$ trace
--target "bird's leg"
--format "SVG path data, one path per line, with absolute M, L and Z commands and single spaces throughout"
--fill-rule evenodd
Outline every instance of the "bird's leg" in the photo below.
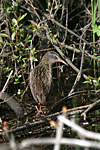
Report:
M 42 112 L 42 108 L 40 103 L 39 105 L 39 110 L 40 114 Z
M 43 113 L 42 111 L 41 104 L 39 104 L 39 110 L 37 106 L 36 105 L 37 114 L 35 115 L 40 115 L 38 114 Z

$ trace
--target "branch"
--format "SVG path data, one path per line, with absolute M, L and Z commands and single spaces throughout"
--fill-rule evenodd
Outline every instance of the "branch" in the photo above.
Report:
M 81 40 L 91 47 L 98 51 L 98 49 L 94 46 L 93 46 L 88 42 L 80 36 L 75 33 L 71 30 L 64 26 L 58 22 L 53 18 L 49 16 L 46 14 L 44 14 L 48 21 L 49 20 L 50 20 L 58 26 L 65 30 L 67 30 L 67 31 Z
M 71 65 L 69 66 L 76 71 L 78 73 L 79 73 L 79 69 L 75 66 L 73 65 L 71 61 L 67 58 L 65 58 L 65 61 L 69 64 L 67 65 Z M 58 52 L 58 54 L 59 52 L 61 56 L 64 57 L 64 53 L 60 50 L 58 46 L 54 45 L 53 45 Z M 88 78 L 84 73 L 83 76 L 87 81 L 88 79 Z
M 13 72 L 13 69 L 10 73 L 8 78 L 1 92 L 2 93 L 5 91 L 8 85 L 10 79 Z
M 83 66 L 84 56 L 85 46 L 85 42 L 83 47 L 81 61 L 80 70 L 77 75 L 76 79 L 72 88 L 68 95 L 69 96 L 72 94 L 77 84 L 81 78 Z
M 100 140 L 100 133 L 96 133 L 91 131 L 89 131 L 81 127 L 75 123 L 71 121 L 63 116 L 59 115 L 61 116 L 58 116 L 58 120 L 59 120 L 65 124 L 66 125 L 72 128 L 73 129 L 79 134 L 87 138 L 98 140 Z
M 84 120 L 86 120 L 86 116 L 87 112 L 88 112 L 95 106 L 99 103 L 100 103 L 100 98 L 99 100 L 89 105 L 89 107 L 80 115 L 84 117 Z
M 26 147 L 28 147 L 34 145 L 41 145 L 39 144 L 44 145 L 46 145 L 44 144 L 50 145 L 58 143 L 62 145 L 67 145 L 76 146 L 74 145 L 78 146 L 92 148 L 96 148 L 100 149 L 100 143 L 88 140 L 76 139 L 72 138 L 68 139 L 70 138 L 63 138 L 59 140 L 57 140 L 54 138 L 44 138 L 36 139 L 34 138 L 32 139 L 33 138 L 29 139 L 23 140 L 19 146 L 21 149 L 22 149 Z

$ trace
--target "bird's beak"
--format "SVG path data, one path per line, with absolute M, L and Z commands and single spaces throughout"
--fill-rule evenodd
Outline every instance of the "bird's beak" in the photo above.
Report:
M 66 65 L 67 65 L 67 63 L 61 59 L 59 58 L 58 57 L 58 61 Z

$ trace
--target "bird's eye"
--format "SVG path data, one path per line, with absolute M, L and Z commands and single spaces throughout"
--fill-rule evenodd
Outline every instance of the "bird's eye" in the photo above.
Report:
M 54 59 L 57 59 L 57 56 L 53 56 Z
M 57 56 L 53 54 L 49 56 L 49 60 L 52 61 L 53 61 L 57 60 Z

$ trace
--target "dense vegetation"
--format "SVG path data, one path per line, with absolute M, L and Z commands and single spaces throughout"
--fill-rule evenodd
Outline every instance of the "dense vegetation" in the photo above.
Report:
M 0 105 L 0 140 L 1 142 L 5 141 L 7 135 L 7 137 L 13 147 L 11 141 L 15 142 L 12 135 L 10 139 L 10 133 L 18 133 L 14 136 L 24 138 L 31 136 L 41 137 L 46 135 L 46 137 L 51 134 L 55 136 L 55 129 L 60 126 L 54 121 L 53 123 L 54 128 L 52 128 L 49 122 L 51 119 L 55 121 L 57 119 L 56 116 L 62 113 L 61 108 L 65 105 L 63 112 L 64 113 L 67 112 L 68 117 L 76 117 L 77 122 L 89 130 L 100 131 L 100 125 L 99 121 L 100 115 L 100 109 L 99 102 L 100 104 L 100 99 L 98 100 L 100 88 L 100 38 L 100 0 L 53 0 L 1 0 L 0 3 L 0 100 L 3 99 L 2 96 L 8 100 L 7 105 L 3 102 L 0 102 L 5 104 Z M 48 111 L 49 113 L 42 114 L 42 112 L 38 118 L 36 115 L 37 110 L 30 96 L 31 94 L 30 89 L 28 92 L 29 80 L 29 75 L 31 68 L 36 66 L 40 61 L 42 57 L 46 52 L 51 50 L 56 51 L 65 62 L 68 63 L 68 66 L 59 66 L 59 62 L 57 67 L 53 67 L 53 79 L 58 76 L 59 82 L 58 79 L 55 85 L 62 87 L 62 91 L 51 88 L 52 92 L 50 93 L 52 106 L 50 104 L 51 111 Z M 74 137 L 75 133 L 67 128 L 66 128 L 61 125 L 62 131 L 64 133 L 64 137 Z M 82 137 L 79 131 L 77 137 L 86 140 L 83 133 Z M 86 116 L 87 112 L 91 110 L 93 106 L 96 106 L 90 114 Z M 87 118 L 86 122 L 82 122 L 82 117 Z M 64 78 L 60 75 L 60 71 L 64 70 L 63 73 Z M 15 114 L 10 111 L 8 105 L 11 107 Z M 24 114 L 23 121 L 22 119 L 20 114 Z M 55 98 L 57 93 L 58 98 L 56 102 Z M 18 125 L 18 118 L 21 118 Z M 9 77 L 10 77 L 9 82 L 6 82 Z M 99 140 L 98 136 L 94 136 Z M 96 144 L 100 149 L 100 145 Z M 5 82 L 8 85 L 4 86 Z M 94 138 L 90 135 L 91 139 Z M 31 116 L 31 110 L 33 111 Z M 16 118 L 13 116 L 16 114 Z M 76 112 L 78 114 L 75 116 Z M 17 104 L 18 98 L 19 100 Z M 95 143 L 93 146 L 95 147 Z M 75 91 L 76 93 L 72 92 Z M 9 133 L 8 131 L 9 126 Z
M 99 58 L 99 53 L 100 43 L 99 45 L 100 28 L 99 24 L 100 24 L 98 11 L 100 7 L 99 0 L 96 8 L 96 1 L 84 1 L 80 0 L 73 2 L 75 1 L 57 0 L 59 1 L 53 0 L 51 1 L 47 0 L 43 0 L 39 1 L 35 0 L 18 0 L 14 1 L 10 0 L 5 0 L 0 2 L 0 51 L 1 49 L 0 57 L 0 71 L 1 75 L 0 88 L 2 88 L 11 70 L 13 70 L 13 73 L 11 83 L 12 87 L 10 90 L 15 88 L 14 92 L 21 96 L 25 89 L 28 84 L 28 80 L 30 69 L 30 56 L 33 61 L 35 66 L 46 51 L 51 50 L 55 50 L 63 56 L 65 60 L 67 58 L 74 61 L 73 62 L 78 68 L 80 65 L 81 53 L 83 48 L 84 38 L 86 43 L 85 52 L 89 52 L 85 54 L 84 69 L 94 69 L 91 73 L 85 72 L 87 76 L 91 76 L 86 83 L 92 84 L 91 79 L 95 82 L 96 89 L 99 85 L 99 79 L 100 81 L 99 75 L 100 71 L 99 66 L 99 62 L 93 60 Z M 94 55 L 95 57 L 91 57 Z

